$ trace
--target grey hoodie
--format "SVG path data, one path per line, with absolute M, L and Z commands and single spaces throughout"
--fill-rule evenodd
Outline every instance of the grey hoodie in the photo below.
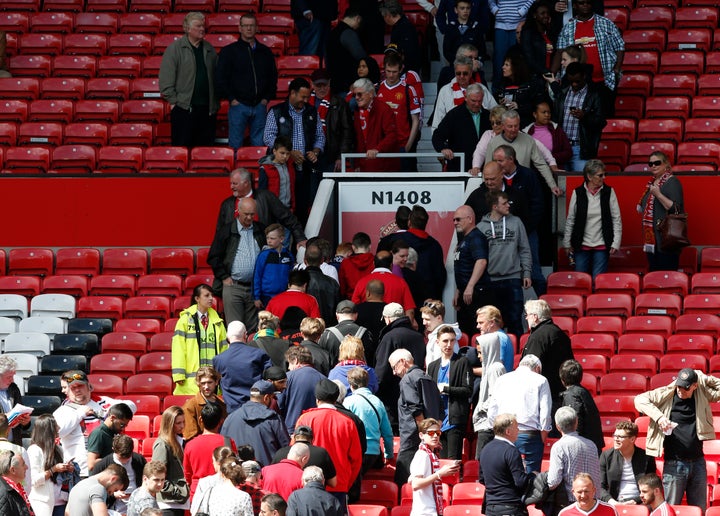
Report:
M 527 236 L 521 219 L 513 215 L 504 216 L 498 221 L 493 221 L 488 212 L 476 226 L 488 240 L 489 251 L 487 271 L 492 281 L 529 278 L 531 274 L 532 258 Z

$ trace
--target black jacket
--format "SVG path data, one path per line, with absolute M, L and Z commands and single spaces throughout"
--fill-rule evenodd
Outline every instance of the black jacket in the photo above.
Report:
M 277 132 L 276 136 L 285 136 L 294 142 L 294 123 L 290 113 L 290 105 L 288 100 L 273 107 L 268 113 L 268 117 L 273 116 L 276 122 Z M 309 151 L 316 147 L 316 133 L 318 121 L 318 114 L 316 108 L 309 104 L 305 104 L 301 114 L 305 147 L 304 152 Z
M 590 392 L 580 385 L 573 385 L 568 387 L 565 391 L 561 393 L 561 406 L 571 406 L 576 412 L 578 419 L 578 423 L 577 430 L 579 434 L 595 443 L 599 454 L 605 446 L 602 430 L 600 415 L 597 407 Z
M 355 145 L 354 126 L 351 112 L 349 106 L 345 100 L 337 95 L 333 95 L 330 102 L 330 106 L 327 112 L 325 120 L 326 128 L 326 140 L 324 152 L 325 159 L 330 163 L 340 158 L 341 153 L 349 153 L 354 152 Z
M 288 499 L 288 510 L 297 516 L 341 516 L 347 514 L 337 498 L 333 495 L 325 491 L 324 487 L 318 482 L 308 482 L 306 486 L 291 493 Z
M 309 266 L 305 268 L 310 277 L 306 290 L 307 293 L 315 297 L 318 302 L 322 317 L 326 326 L 331 326 L 336 324 L 335 310 L 340 299 L 339 283 L 332 278 L 324 274 L 319 267 Z
M 7 393 L 11 407 L 13 407 L 21 402 L 22 396 L 18 386 L 14 383 L 11 383 L 7 389 Z M 22 446 L 22 431 L 27 429 L 31 426 L 29 422 L 26 426 L 18 426 L 13 429 L 11 442 L 19 446 Z
M 239 234 L 236 221 L 232 220 L 231 222 L 225 224 L 216 234 L 209 251 L 207 260 L 215 276 L 215 283 L 220 282 L 231 276 L 231 269 L 240 241 L 240 234 Z M 253 225 L 253 235 L 260 249 L 266 244 L 263 224 L 255 222 Z M 214 284 L 213 289 L 219 286 Z M 219 290 L 223 290 L 220 284 Z
M 311 352 L 313 359 L 313 367 L 325 376 L 328 375 L 331 368 L 330 360 L 330 356 L 328 352 L 322 348 L 317 343 L 307 340 L 303 340 L 299 345 L 306 347 Z
M 303 17 L 303 13 L 308 10 L 312 11 L 314 17 L 321 21 L 330 22 L 334 20 L 338 17 L 338 0 L 291 0 L 291 16 L 296 20 Z
M 296 242 L 306 240 L 305 234 L 301 224 L 295 216 L 273 193 L 266 190 L 253 189 L 251 197 L 256 201 L 257 218 L 264 226 L 268 226 L 274 223 L 279 223 L 291 231 L 292 235 Z M 237 198 L 232 195 L 223 201 L 221 205 L 216 226 L 216 233 L 225 225 L 235 220 L 234 212 Z
M 449 395 L 448 413 L 450 425 L 456 425 L 464 431 L 468 420 L 470 407 L 470 398 L 472 394 L 473 383 L 471 379 L 470 366 L 468 360 L 464 357 L 454 354 L 451 359 L 450 363 L 449 378 L 449 387 L 440 394 Z M 427 374 L 437 383 L 442 359 L 437 359 L 428 365 Z
M 390 42 L 396 44 L 402 52 L 404 56 L 405 68 L 420 73 L 422 53 L 420 47 L 418 33 L 414 26 L 404 14 L 401 14 L 399 20 L 392 26 Z
M 570 339 L 564 331 L 548 319 L 540 323 L 532 329 L 522 354 L 523 357 L 529 354 L 533 354 L 539 358 L 542 365 L 542 374 L 548 380 L 553 400 L 557 400 L 563 388 L 559 376 L 560 365 L 566 360 L 574 358 Z
M 472 159 L 474 151 L 480 138 L 486 130 L 491 128 L 487 110 L 481 110 L 479 133 L 476 132 L 472 116 L 464 103 L 448 112 L 432 135 L 432 142 L 434 149 L 438 152 L 445 148 L 449 148 L 456 154 L 465 153 L 464 172 L 472 168 Z M 459 170 L 459 159 L 455 158 L 449 164 L 448 169 L 454 171 Z
M 587 83 L 588 91 L 581 107 L 584 113 L 584 115 L 579 124 L 579 134 L 580 158 L 584 160 L 596 158 L 598 150 L 602 130 L 607 123 L 606 119 L 602 111 L 602 104 L 599 93 L 593 83 Z M 553 108 L 553 120 L 557 120 L 558 124 L 562 126 L 565 108 L 565 101 L 570 87 L 564 89 L 556 99 Z
M 270 48 L 257 41 L 254 49 L 241 39 L 226 46 L 220 51 L 216 71 L 215 84 L 220 97 L 231 101 L 236 100 L 243 104 L 254 106 L 264 100 L 272 100 L 276 98 L 278 76 L 275 59 Z
M 352 83 L 357 77 L 357 67 L 360 57 L 366 55 L 365 49 L 363 49 L 359 37 L 354 29 L 340 19 L 337 26 L 330 31 L 328 38 L 327 51 L 326 58 L 327 68 L 332 77 L 332 89 L 340 94 L 348 91 Z M 345 31 L 351 31 L 346 34 Z
M 30 516 L 30 511 L 27 505 L 21 495 L 9 486 L 5 480 L 0 477 L 0 513 L 4 516 Z
M 616 500 L 619 494 L 620 484 L 623 469 L 624 459 L 621 453 L 613 448 L 602 452 L 600 459 L 601 480 L 600 499 L 607 502 L 612 498 Z M 656 466 L 654 457 L 648 456 L 644 449 L 636 447 L 635 448 L 631 461 L 635 479 L 646 473 L 655 473 Z M 642 501 L 637 496 L 634 500 L 639 504 Z
M 533 221 L 530 214 L 531 207 L 525 192 L 519 191 L 508 185 L 504 179 L 504 192 L 509 195 L 510 208 L 510 212 L 521 219 L 527 232 L 535 228 L 538 221 Z M 487 204 L 486 200 L 486 196 L 489 190 L 484 182 L 470 194 L 466 201 L 466 205 L 470 206 L 473 210 L 477 221 L 481 220 L 483 216 L 490 212 L 490 208 Z

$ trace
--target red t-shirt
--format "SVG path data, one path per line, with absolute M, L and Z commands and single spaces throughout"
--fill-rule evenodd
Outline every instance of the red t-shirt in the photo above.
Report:
M 420 102 L 414 88 L 400 81 L 394 86 L 388 86 L 385 80 L 380 85 L 378 92 L 377 98 L 387 104 L 394 112 L 396 121 L 398 138 L 398 143 L 404 146 L 410 136 L 411 126 L 410 114 L 420 115 Z M 406 92 L 409 97 L 406 99 Z
M 266 309 L 281 319 L 287 309 L 292 306 L 300 308 L 306 313 L 308 317 L 318 318 L 322 316 L 317 301 L 313 296 L 299 291 L 288 290 L 273 297 L 268 304 Z
M 600 59 L 596 37 L 594 32 L 594 28 L 595 16 L 585 22 L 577 20 L 575 34 L 575 43 L 583 46 L 587 55 L 587 63 L 593 66 L 593 72 L 592 76 L 594 82 L 604 82 L 604 75 Z
M 401 304 L 405 310 L 414 309 L 416 306 L 406 281 L 393 273 L 388 271 L 376 271 L 360 279 L 356 285 L 352 298 L 352 302 L 356 304 L 366 301 L 366 287 L 369 282 L 376 279 L 382 281 L 385 289 L 383 300 L 384 304 L 395 302 Z

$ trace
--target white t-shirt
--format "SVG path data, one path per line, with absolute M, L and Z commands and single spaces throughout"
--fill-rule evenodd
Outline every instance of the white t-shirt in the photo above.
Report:
M 413 490 L 413 501 L 410 516 L 437 516 L 434 489 L 434 484 L 430 484 L 424 488 L 417 490 Z M 409 468 L 410 472 L 409 483 L 413 477 L 420 477 L 424 478 L 430 476 L 432 472 L 430 457 L 425 451 L 418 450 L 415 454 Z

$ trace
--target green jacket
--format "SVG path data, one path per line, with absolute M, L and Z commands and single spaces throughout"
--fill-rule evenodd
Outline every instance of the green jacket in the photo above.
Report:
M 194 87 L 196 68 L 195 58 L 191 44 L 186 34 L 184 36 L 170 44 L 163 55 L 159 72 L 159 88 L 163 98 L 171 105 L 176 105 L 184 109 L 190 109 Z M 219 110 L 219 102 L 215 93 L 215 71 L 217 60 L 217 54 L 213 46 L 203 39 L 200 43 L 203 47 L 208 77 L 211 115 Z

